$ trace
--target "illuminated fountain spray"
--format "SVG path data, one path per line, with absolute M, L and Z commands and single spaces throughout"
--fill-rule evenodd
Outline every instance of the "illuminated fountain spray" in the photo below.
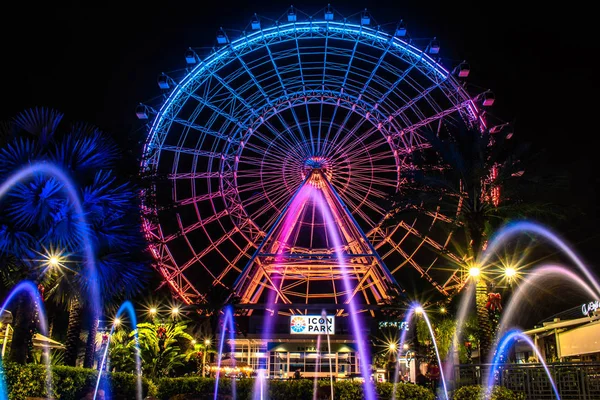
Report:
M 544 361 L 535 345 L 527 336 L 516 330 L 511 331 L 507 329 L 513 321 L 511 320 L 518 311 L 518 308 L 523 304 L 523 300 L 530 296 L 530 290 L 533 285 L 540 285 L 549 280 L 555 281 L 556 277 L 560 278 L 561 283 L 566 280 L 575 285 L 589 296 L 594 297 L 596 294 L 592 287 L 577 275 L 573 272 L 563 266 L 557 265 L 544 265 L 534 269 L 530 275 L 521 283 L 511 298 L 505 309 L 498 328 L 498 336 L 504 334 L 504 336 L 497 338 L 494 347 L 495 351 L 491 356 L 489 362 L 494 366 L 488 375 L 484 377 L 484 386 L 489 391 L 494 385 L 495 381 L 494 376 L 507 347 L 513 339 L 517 338 L 525 341 L 532 347 L 547 373 L 553 388 L 558 399 L 558 392 Z M 485 391 L 484 395 L 489 394 Z
M 446 400 L 449 400 L 447 389 L 445 376 L 441 360 L 439 353 L 437 344 L 435 339 L 435 335 L 431 324 L 426 312 L 423 307 L 417 304 L 414 309 L 414 312 L 417 314 L 422 315 L 427 325 L 435 351 L 438 364 L 440 371 L 441 379 Z
M 490 258 L 495 254 L 496 250 L 514 236 L 526 233 L 532 233 L 541 236 L 552 243 L 568 256 L 585 276 L 594 288 L 598 296 L 600 296 L 600 285 L 597 279 L 589 269 L 571 248 L 567 244 L 567 243 L 550 230 L 538 224 L 526 221 L 512 223 L 507 225 L 498 231 L 490 241 L 485 251 L 477 264 L 480 265 L 486 265 Z
M 7 180 L 0 185 L 0 200 L 16 185 L 37 175 L 51 176 L 61 182 L 64 190 L 75 208 L 75 219 L 84 227 L 88 226 L 80 198 L 73 182 L 69 176 L 60 168 L 54 164 L 43 162 L 35 162 L 18 170 L 9 176 Z M 99 315 L 101 308 L 100 296 L 94 250 L 87 229 L 82 229 L 83 241 L 83 247 L 85 259 L 85 268 L 83 272 L 86 276 L 89 289 L 88 297 L 95 319 Z M 13 290 L 5 302 L 2 309 L 8 304 L 12 294 L 22 291 L 28 292 L 33 299 L 38 303 L 38 311 L 40 314 L 40 328 L 47 336 L 46 325 L 46 318 L 37 288 L 30 282 L 20 282 Z M 0 383 L 0 400 L 3 400 L 2 396 L 6 397 L 5 391 L 3 383 Z M 50 395 L 51 377 L 49 374 L 47 384 Z M 49 368 L 49 354 L 46 355 L 47 368 Z
M 363 335 L 362 326 L 352 294 L 353 290 L 345 263 L 341 240 L 337 228 L 334 217 L 324 195 L 323 190 L 319 189 L 313 189 L 310 185 L 305 185 L 312 189 L 312 198 L 316 203 L 321 212 L 335 251 L 338 262 L 343 275 L 343 287 L 349 298 L 348 305 L 352 328 L 359 352 L 360 371 L 364 381 L 364 398 L 368 400 L 376 400 L 373 384 L 370 379 L 369 353 L 366 341 Z
M 317 400 L 318 396 L 318 378 L 319 380 L 318 372 L 320 372 L 321 361 L 320 358 L 321 336 L 321 333 L 317 336 L 316 347 L 316 356 L 315 371 L 315 375 L 313 381 L 313 400 Z
M 514 329 L 507 332 L 500 340 L 493 360 L 492 365 L 486 378 L 486 383 L 484 386 L 484 390 L 482 394 L 482 399 L 489 399 L 491 396 L 491 392 L 494 385 L 495 376 L 502 358 L 512 343 L 517 339 L 525 341 L 534 351 L 541 363 L 548 377 L 557 400 L 560 400 L 560 395 L 550 372 L 539 351 L 530 338 L 521 331 L 517 329 Z
M 134 353 L 136 369 L 136 400 L 142 400 L 143 396 L 141 366 L 139 344 L 137 325 L 137 319 L 133 304 L 129 301 L 125 301 L 118 310 L 115 316 L 101 361 L 99 368 L 98 376 L 95 387 L 93 399 L 96 400 L 97 395 L 105 366 L 107 361 L 107 357 L 110 345 L 110 341 L 115 329 L 121 324 L 121 317 L 126 311 L 129 317 L 134 334 L 134 343 L 135 349 Z
M 224 311 L 224 314 L 221 319 L 222 321 L 222 326 L 217 357 L 217 366 L 214 393 L 214 400 L 217 400 L 220 377 L 221 362 L 224 343 L 226 340 L 226 333 L 228 329 L 230 333 L 230 359 L 233 361 L 235 331 L 234 330 L 233 315 L 232 306 L 227 306 Z M 232 391 L 232 396 L 234 400 L 236 396 L 235 378 L 231 379 Z M 234 366 L 232 362 L 232 367 Z
M 333 400 L 334 398 L 334 383 L 333 374 L 332 357 L 330 339 L 330 335 L 328 332 L 326 335 L 327 340 L 328 352 L 329 367 L 330 377 L 330 398 Z M 325 321 L 326 331 L 329 332 L 329 331 L 328 327 L 329 323 L 327 316 L 326 310 L 322 310 L 321 314 L 323 318 Z
M 13 288 L 8 295 L 0 308 L 0 317 L 4 314 L 7 306 L 12 303 L 16 296 L 20 294 L 27 294 L 33 304 L 37 307 L 37 311 L 39 316 L 39 328 L 43 336 L 48 337 L 47 319 L 43 302 L 36 284 L 30 281 L 22 281 Z M 48 343 L 44 344 L 43 357 L 46 369 L 46 389 L 49 397 L 53 396 L 52 389 L 52 374 L 50 366 L 50 357 L 48 349 Z M 6 385 L 4 381 L 4 375 L 2 367 L 2 359 L 0 359 L 0 400 L 8 400 L 8 394 L 6 389 Z M 9 335 L 7 329 L 5 335 Z
M 12 188 L 19 183 L 36 175 L 50 176 L 58 180 L 63 185 L 63 189 L 66 193 L 75 208 L 75 217 L 81 226 L 87 227 L 88 225 L 79 195 L 71 178 L 60 168 L 54 164 L 43 162 L 36 162 L 28 166 L 22 168 L 9 176 L 7 180 L 0 185 L 0 200 Z M 101 310 L 101 304 L 94 250 L 87 229 L 82 230 L 83 240 L 83 247 L 86 267 L 85 271 L 89 290 L 89 301 L 96 318 L 99 314 Z
M 395 372 L 392 395 L 392 400 L 396 400 L 396 391 L 398 383 L 399 371 L 399 367 L 401 352 L 404 348 L 404 345 L 406 340 L 406 336 L 408 332 L 408 325 L 412 318 L 415 312 L 415 308 L 419 305 L 412 305 L 407 311 L 401 326 L 402 329 L 396 355 L 396 359 Z
M 311 189 L 310 185 L 303 184 L 290 200 L 284 211 L 280 215 L 273 225 L 276 228 L 281 221 L 282 227 L 279 237 L 279 240 L 275 265 L 279 269 L 281 260 L 280 256 L 284 251 L 299 215 L 305 206 L 309 198 Z M 265 315 L 263 324 L 264 328 L 263 340 L 268 339 L 272 332 L 274 318 L 277 313 L 276 306 L 277 300 L 280 295 L 277 288 L 281 278 L 281 274 L 274 274 L 271 278 L 274 290 L 269 291 L 267 297 L 267 309 Z M 267 394 L 266 381 L 268 376 L 262 369 L 258 369 L 258 371 L 253 392 L 253 400 L 264 400 L 263 395 Z M 266 241 L 263 241 L 257 250 L 255 254 L 260 252 Z M 267 234 L 267 236 L 271 235 L 272 231 Z M 269 311 L 272 313 L 270 316 Z
M 474 294 L 476 287 L 476 282 L 470 280 L 467 284 L 467 288 L 463 294 L 460 302 L 456 319 L 456 327 L 452 342 L 447 357 L 446 370 L 444 371 L 447 377 L 453 373 L 453 366 L 458 365 L 460 362 L 457 351 L 461 339 L 466 318 L 470 310 L 471 310 L 474 299 Z

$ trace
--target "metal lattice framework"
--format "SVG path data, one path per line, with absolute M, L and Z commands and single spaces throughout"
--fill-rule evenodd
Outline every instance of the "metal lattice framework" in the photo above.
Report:
M 389 215 L 385 198 L 402 184 L 404 169 L 409 168 L 408 157 L 413 152 L 426 151 L 430 146 L 419 133 L 421 129 L 444 130 L 448 122 L 457 119 L 477 124 L 481 122 L 475 102 L 458 79 L 430 56 L 432 42 L 420 49 L 401 38 L 363 24 L 337 20 L 331 13 L 322 20 L 287 15 L 286 21 L 267 28 L 257 25 L 255 31 L 232 41 L 223 30 L 218 33 L 219 48 L 203 60 L 194 54 L 186 74 L 178 83 L 166 75 L 158 79 L 165 91 L 165 100 L 152 121 L 144 153 L 143 171 L 167 175 L 167 183 L 156 185 L 157 206 L 174 205 L 174 209 L 147 220 L 145 226 L 160 273 L 186 303 L 198 303 L 211 285 L 246 287 L 240 280 L 251 263 L 262 257 L 262 265 L 269 264 L 268 258 L 255 254 L 315 164 L 350 217 L 347 221 L 356 235 L 367 239 L 354 254 L 372 249 L 379 254 L 368 254 L 380 268 L 360 290 L 379 287 L 369 301 L 379 301 L 385 289 L 378 280 L 390 272 L 401 284 L 403 271 L 410 267 L 445 295 L 463 286 L 462 261 L 450 251 L 447 224 L 452 224 L 455 216 L 434 213 L 386 227 L 383 223 Z M 295 283 L 280 288 L 296 302 L 305 303 L 327 299 L 337 301 L 336 274 L 327 272 L 315 258 L 303 261 L 304 269 L 290 268 Z M 290 257 L 333 254 L 329 243 L 318 248 L 310 243 L 291 246 Z M 319 224 L 305 215 L 300 222 L 303 238 L 316 236 Z M 332 280 L 328 290 L 310 281 Z M 247 302 L 258 302 L 257 297 L 243 292 L 241 296 Z M 347 237 L 346 249 L 353 241 Z

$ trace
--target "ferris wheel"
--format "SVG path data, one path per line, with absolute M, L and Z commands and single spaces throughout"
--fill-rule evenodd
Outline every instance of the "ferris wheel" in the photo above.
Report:
M 185 54 L 187 69 L 158 76 L 158 86 L 165 92 L 161 105 L 140 104 L 137 117 L 150 120 L 142 171 L 165 175 L 166 179 L 155 186 L 155 203 L 145 205 L 156 217 L 146 219 L 145 227 L 160 274 L 186 303 L 199 303 L 210 286 L 234 287 L 312 169 L 318 168 L 350 215 L 348 221 L 355 225 L 390 273 L 401 284 L 405 277 L 424 279 L 445 295 L 460 289 L 465 281 L 462 259 L 452 253 L 448 226 L 455 223 L 455 214 L 429 213 L 388 225 L 384 222 L 391 216 L 386 198 L 400 187 L 412 153 L 426 151 L 431 147 L 420 133 L 424 128 L 439 132 L 458 120 L 477 125 L 483 123 L 478 106 L 493 102 L 491 94 L 472 96 L 464 89 L 463 81 L 469 74 L 468 64 L 460 63 L 447 71 L 436 58 L 441 46 L 436 39 L 410 39 L 403 21 L 394 25 L 390 32 L 383 31 L 366 11 L 345 18 L 329 7 L 311 16 L 292 7 L 274 22 L 255 15 L 244 33 L 235 37 L 222 28 L 217 31 L 214 50 L 204 57 L 191 47 Z M 302 233 L 308 238 L 318 228 L 319 222 L 306 217 Z M 321 291 L 320 297 L 336 295 Z

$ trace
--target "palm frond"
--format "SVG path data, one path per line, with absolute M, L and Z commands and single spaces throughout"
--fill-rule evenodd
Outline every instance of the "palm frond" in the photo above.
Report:
M 30 163 L 31 161 L 41 159 L 38 147 L 34 141 L 23 137 L 16 139 L 0 149 L 0 176 L 5 176 L 13 172 L 19 168 Z
M 63 117 L 63 114 L 55 110 L 42 107 L 38 107 L 23 111 L 14 118 L 14 124 L 37 138 L 41 147 L 44 148 L 51 140 L 55 132 Z

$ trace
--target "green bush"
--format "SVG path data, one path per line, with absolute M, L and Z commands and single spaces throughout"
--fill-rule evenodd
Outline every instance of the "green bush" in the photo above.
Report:
M 481 385 L 473 385 L 469 386 L 465 386 L 461 387 L 455 391 L 454 395 L 453 400 L 478 400 L 482 398 L 483 388 Z M 514 392 L 504 387 L 500 386 L 495 386 L 492 391 L 491 397 L 485 397 L 491 400 L 525 400 L 525 396 L 524 393 Z
M 434 400 L 435 397 L 432 391 L 424 387 L 408 383 L 406 384 L 400 383 L 396 385 L 395 391 L 396 393 L 395 399 L 400 400 Z M 376 388 L 378 399 L 391 399 L 393 394 L 394 386 L 392 383 L 386 382 L 384 383 L 378 383 Z
M 2 378 L 6 384 L 10 400 L 23 400 L 29 397 L 47 397 L 46 378 L 46 370 L 44 365 L 29 364 L 23 365 L 8 362 L 3 368 Z M 64 366 L 52 366 L 52 378 L 53 398 L 57 400 L 78 400 L 84 395 L 83 391 L 87 388 L 95 385 L 98 376 L 96 370 Z M 106 384 L 110 385 L 112 396 L 115 400 L 135 398 L 136 386 L 136 380 L 134 375 L 125 373 L 110 373 L 105 375 Z M 156 395 L 156 386 L 143 378 L 143 393 L 149 395 Z
M 163 400 L 185 400 L 213 398 L 215 381 L 213 378 L 187 377 L 183 378 L 164 378 L 157 381 L 158 391 L 158 399 Z M 304 400 L 313 398 L 314 381 L 307 379 L 299 380 L 274 380 L 268 382 L 269 399 L 274 400 Z M 362 383 L 351 381 L 335 381 L 334 386 L 335 400 L 358 400 L 364 398 Z M 396 400 L 434 400 L 434 395 L 430 390 L 413 384 L 398 384 L 396 388 Z M 240 400 L 251 400 L 255 380 L 248 379 L 235 382 L 236 386 L 236 398 Z M 384 400 L 392 398 L 393 384 L 389 383 L 379 383 L 376 387 L 378 398 Z M 232 395 L 231 381 L 227 379 L 221 379 L 219 383 L 219 396 L 225 398 Z M 323 394 L 325 398 L 329 398 L 330 388 L 330 381 L 321 379 L 318 383 L 318 392 Z
M 183 377 L 181 378 L 163 378 L 153 382 L 143 379 L 143 388 L 144 396 L 156 396 L 161 400 L 174 400 L 213 399 L 215 378 Z M 28 397 L 47 397 L 46 383 L 46 371 L 43 365 L 30 364 L 25 366 L 7 362 L 3 373 L 10 400 L 24 400 Z M 98 375 L 96 370 L 62 366 L 54 366 L 52 372 L 54 400 L 78 400 L 84 395 L 83 391 L 90 386 L 94 386 Z M 272 400 L 304 400 L 313 398 L 314 381 L 309 379 L 298 380 L 276 380 L 267 382 L 268 397 Z M 110 385 L 113 400 L 129 400 L 135 398 L 136 386 L 135 376 L 127 373 L 111 373 L 105 375 L 106 384 Z M 336 381 L 334 384 L 335 400 L 358 400 L 363 398 L 363 385 L 355 381 Z M 396 388 L 396 400 L 434 400 L 433 393 L 429 390 L 413 384 L 400 384 Z M 235 381 L 236 398 L 240 400 L 251 400 L 256 380 L 245 379 Z M 378 383 L 376 389 L 378 400 L 390 400 L 394 389 L 392 383 Z M 232 381 L 228 379 L 219 379 L 219 399 L 230 399 L 233 393 Z M 330 380 L 319 380 L 318 385 L 318 398 L 330 398 Z M 495 397 L 494 400 L 520 400 L 520 397 Z M 456 400 L 469 399 L 477 397 L 455 397 Z M 461 388 L 467 394 L 467 389 Z

